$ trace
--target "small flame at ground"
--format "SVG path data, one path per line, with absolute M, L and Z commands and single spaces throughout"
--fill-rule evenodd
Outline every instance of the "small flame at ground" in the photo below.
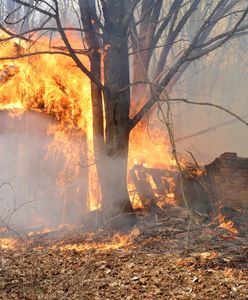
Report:
M 227 230 L 234 235 L 237 235 L 238 234 L 238 230 L 235 227 L 235 226 L 234 222 L 230 220 L 228 221 L 226 221 L 224 216 L 221 213 L 218 217 L 220 223 L 219 227 L 222 228 L 226 229 Z
M 0 238 L 0 248 L 3 249 L 15 249 L 17 245 L 17 241 L 15 239 L 9 238 Z
M 65 251 L 72 250 L 81 252 L 82 251 L 96 250 L 100 251 L 115 250 L 125 247 L 130 246 L 133 242 L 134 239 L 140 234 L 140 230 L 138 228 L 134 228 L 129 234 L 115 234 L 111 240 L 110 242 L 102 243 L 91 243 L 87 242 L 87 243 L 76 244 L 72 244 L 60 246 L 53 246 L 54 249 L 58 249 L 62 251 Z
M 51 248 L 55 250 L 66 251 L 74 250 L 75 251 L 86 251 L 93 250 L 100 251 L 115 250 L 131 246 L 135 238 L 140 235 L 140 230 L 137 228 L 133 228 L 131 232 L 127 234 L 122 234 L 118 233 L 114 234 L 110 240 L 100 243 L 94 242 L 94 234 L 89 234 L 83 238 L 81 243 L 69 244 L 64 244 L 65 242 L 63 241 L 58 244 L 54 244 Z M 18 240 L 13 238 L 0 238 L 0 249 L 15 250 L 19 244 Z M 34 237 L 41 234 L 45 234 L 55 231 L 51 228 L 46 228 L 39 231 L 32 231 L 28 233 L 28 237 Z M 70 230 L 74 228 L 69 225 L 65 224 L 64 226 L 60 226 L 57 230 L 62 227 Z M 27 246 L 31 243 L 29 239 L 25 243 L 25 240 L 22 244 L 23 247 Z M 40 246 L 41 250 L 44 246 Z

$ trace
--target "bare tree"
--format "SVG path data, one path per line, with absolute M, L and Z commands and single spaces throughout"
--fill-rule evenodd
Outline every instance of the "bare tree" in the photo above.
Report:
M 10 30 L 8 20 L 20 10 L 10 10 L 5 17 L 5 22 L 1 21 L 1 28 L 10 35 L 10 38 L 2 39 L 1 43 L 18 36 L 32 42 L 32 34 L 35 32 L 41 34 L 55 32 L 59 34 L 64 44 L 63 48 L 50 48 L 46 51 L 38 51 L 33 48 L 29 49 L 29 53 L 17 53 L 13 59 L 47 53 L 70 56 L 82 72 L 91 79 L 94 143 L 98 174 L 102 195 L 102 208 L 106 216 L 111 217 L 119 214 L 132 212 L 132 207 L 129 200 L 126 182 L 129 134 L 151 108 L 162 100 L 164 93 L 169 93 L 177 81 L 192 62 L 202 57 L 206 56 L 232 39 L 245 35 L 248 31 L 248 24 L 247 19 L 248 5 L 246 0 L 215 0 L 211 1 L 195 0 L 173 0 L 169 1 L 159 0 L 128 0 L 124 1 L 108 0 L 88 0 L 70 1 L 73 23 L 79 25 L 71 29 L 67 27 L 62 18 L 60 0 L 35 0 L 31 1 L 23 0 L 9 0 L 26 11 L 20 19 L 32 18 L 34 14 L 39 15 L 40 23 L 29 24 L 29 29 L 21 28 L 18 33 Z M 67 33 L 69 31 L 81 33 L 83 37 L 81 49 L 74 49 Z M 130 110 L 131 98 L 139 108 L 134 116 L 130 119 Z M 80 58 L 80 53 L 88 56 L 90 68 L 86 66 Z M 106 128 L 104 130 L 103 109 L 104 102 Z M 10 57 L 2 57 L 1 60 L 10 59 Z

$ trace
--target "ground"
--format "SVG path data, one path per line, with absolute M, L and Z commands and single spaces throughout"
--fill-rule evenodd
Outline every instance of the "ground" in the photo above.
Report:
M 108 299 L 175 299 L 248 299 L 248 249 L 247 236 L 236 237 L 222 230 L 211 231 L 207 228 L 194 230 L 188 235 L 185 223 L 174 225 L 159 223 L 133 230 L 131 234 L 118 234 L 103 230 L 90 234 L 83 233 L 79 230 L 64 230 L 53 232 L 49 234 L 38 234 L 16 244 L 11 248 L 5 247 L 0 248 L 0 299 L 10 300 L 15 299 Z

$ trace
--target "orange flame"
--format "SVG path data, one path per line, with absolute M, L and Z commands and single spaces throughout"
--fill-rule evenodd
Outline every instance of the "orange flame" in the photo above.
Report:
M 236 235 L 238 234 L 238 230 L 235 227 L 234 222 L 230 220 L 228 221 L 226 221 L 224 216 L 221 214 L 219 214 L 218 218 L 220 223 L 219 226 L 221 228 L 223 228 L 229 231 L 231 234 Z
M 102 251 L 113 250 L 119 249 L 124 247 L 129 246 L 132 244 L 134 239 L 138 236 L 139 236 L 140 232 L 138 228 L 134 228 L 129 234 L 115 234 L 109 243 L 90 243 L 72 244 L 60 246 L 53 246 L 54 250 L 58 248 L 62 251 L 74 250 L 79 252 L 83 251 L 96 250 Z
M 7 238 L 0 238 L 0 248 L 5 249 L 15 249 L 17 245 L 17 241 L 15 239 Z
M 43 54 L 45 55 L 34 56 L 6 62 L 0 64 L 0 110 L 11 110 L 12 114 L 22 113 L 27 110 L 32 110 L 54 115 L 58 123 L 50 127 L 47 134 L 53 137 L 53 141 L 49 144 L 46 159 L 55 161 L 57 152 L 64 158 L 66 171 L 58 174 L 57 182 L 59 194 L 63 195 L 66 183 L 70 178 L 76 177 L 80 172 L 82 159 L 86 161 L 88 165 L 92 165 L 88 170 L 89 182 L 88 201 L 90 209 L 94 209 L 99 207 L 99 190 L 97 182 L 96 170 L 95 166 L 90 162 L 94 162 L 93 141 L 91 97 L 90 81 L 75 65 L 72 59 L 66 56 L 53 55 Z M 175 164 L 171 158 L 169 151 L 169 145 L 164 133 L 158 129 L 157 124 L 150 124 L 151 137 L 143 127 L 138 125 L 132 132 L 130 138 L 130 146 L 128 167 L 131 168 L 135 163 L 144 164 L 149 167 L 164 168 L 169 168 Z M 0 57 L 16 55 L 17 51 L 27 51 L 29 44 L 17 39 L 10 42 L 4 43 L 0 46 Z M 78 141 L 84 138 L 86 141 L 83 151 L 75 142 L 71 137 L 75 129 L 78 136 Z M 133 198 L 134 207 L 142 206 L 140 200 L 136 192 Z M 174 197 L 170 191 L 164 199 L 172 204 Z M 35 45 L 41 50 L 45 47 L 46 39 L 44 42 Z M 129 183 L 128 188 L 131 195 L 134 188 L 129 178 Z M 81 58 L 87 66 L 88 63 L 82 55 Z M 0 34 L 3 38 L 7 36 L 3 34 Z

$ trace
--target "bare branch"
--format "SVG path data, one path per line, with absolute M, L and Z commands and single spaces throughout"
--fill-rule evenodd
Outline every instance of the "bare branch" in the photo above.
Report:
M 239 27 L 242 23 L 246 17 L 248 13 L 248 6 L 242 15 L 233 28 L 233 29 L 227 32 L 212 39 L 210 43 L 210 47 L 206 48 L 205 50 L 203 49 L 199 51 L 200 52 L 192 55 L 194 56 L 190 57 L 190 56 L 186 59 L 189 60 L 194 60 L 199 58 L 207 54 L 220 47 L 232 37 L 236 32 L 240 32 L 240 28 Z M 241 31 L 245 31 L 248 27 L 248 24 L 241 29 Z M 214 44 L 212 44 L 216 41 L 218 41 Z
M 50 27 L 46 27 L 34 28 L 30 30 L 24 32 L 20 35 L 19 33 L 17 34 L 14 33 L 5 28 L 1 23 L 0 25 L 0 29 L 4 32 L 9 35 L 8 37 L 4 38 L 0 38 L 0 44 L 3 43 L 5 43 L 15 39 L 19 39 L 27 42 L 32 44 L 30 45 L 32 45 L 37 42 L 37 38 L 36 40 L 32 40 L 31 38 L 27 38 L 23 35 L 29 34 L 36 33 L 40 31 L 47 33 L 49 31 L 59 31 L 58 28 Z M 88 56 L 88 54 L 91 49 L 82 50 L 80 49 L 72 49 L 76 52 L 75 53 L 84 55 Z M 53 46 L 49 48 L 62 50 L 66 52 L 67 50 L 67 48 L 66 47 L 58 46 Z M 79 28 L 64 28 L 64 31 L 77 31 L 81 32 L 82 30 Z
M 36 5 L 31 4 L 21 0 L 11 0 L 14 2 L 18 4 L 20 4 L 26 7 L 34 9 L 39 12 L 43 14 L 51 17 L 55 17 L 55 14 L 53 14 L 47 11 L 40 8 Z M 36 0 L 34 1 L 37 2 L 38 5 L 38 1 Z
M 189 104 L 195 105 L 206 106 L 214 107 L 225 112 L 234 117 L 241 122 L 247 126 L 248 126 L 248 122 L 246 121 L 242 118 L 228 109 L 223 107 L 223 106 L 215 104 L 208 102 L 200 102 L 192 101 L 185 99 L 169 99 L 170 102 L 183 102 Z
M 169 12 L 164 19 L 162 23 L 158 29 L 151 43 L 151 49 L 153 49 L 157 44 L 159 40 L 160 39 L 162 34 L 169 23 L 173 14 L 176 12 L 174 11 L 179 11 L 181 5 L 183 1 L 184 0 L 175 0 L 172 4 Z
M 66 52 L 58 51 L 36 51 L 38 52 L 33 52 L 21 54 L 13 56 L 0 57 L 0 61 L 8 60 L 12 60 L 24 58 L 29 57 L 40 55 L 45 55 L 43 54 L 49 55 L 53 55 L 55 54 L 62 55 L 70 57 L 70 54 Z
M 236 117 L 235 119 L 229 121 L 223 122 L 213 126 L 207 128 L 193 133 L 186 136 L 180 137 L 175 139 L 175 142 L 181 142 L 181 141 L 189 139 L 209 132 L 217 129 L 224 126 L 232 124 L 238 121 Z M 248 115 L 242 117 L 243 120 L 248 118 Z
M 137 6 L 141 1 L 142 0 L 133 0 L 131 4 L 129 5 L 128 10 L 126 14 L 126 15 L 123 20 L 123 24 L 125 24 L 125 26 L 129 25 L 129 23 L 133 15 L 134 11 Z

